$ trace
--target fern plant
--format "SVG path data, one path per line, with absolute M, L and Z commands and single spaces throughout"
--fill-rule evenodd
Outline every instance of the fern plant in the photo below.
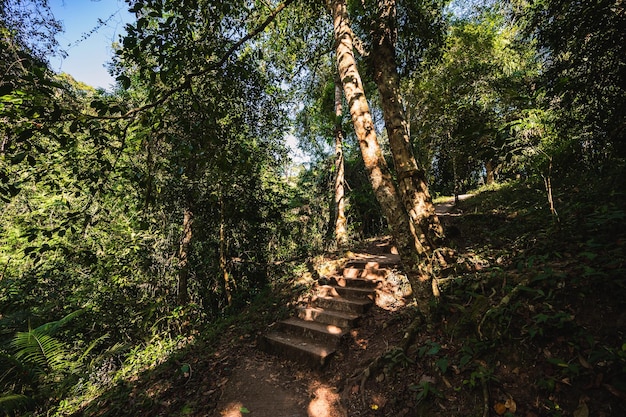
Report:
M 38 375 L 52 374 L 69 370 L 71 363 L 67 360 L 70 356 L 64 343 L 53 337 L 40 329 L 32 329 L 26 332 L 18 332 L 14 337 L 10 345 L 15 351 L 15 358 L 30 366 L 28 367 Z
M 17 411 L 30 408 L 38 402 L 62 393 L 69 383 L 77 377 L 83 361 L 87 353 L 95 346 L 95 341 L 80 357 L 71 351 L 66 344 L 53 335 L 65 324 L 82 313 L 82 310 L 78 310 L 57 321 L 50 322 L 24 332 L 17 332 L 13 337 L 6 351 L 0 351 L 0 394 L 0 413 L 11 415 Z

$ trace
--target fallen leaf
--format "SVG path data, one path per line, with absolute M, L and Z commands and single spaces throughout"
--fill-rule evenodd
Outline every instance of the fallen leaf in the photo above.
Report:
M 573 413 L 573 417 L 589 417 L 589 411 L 588 407 L 585 402 L 581 402 L 578 407 Z
M 626 394 L 625 394 L 617 389 L 611 385 L 607 384 L 603 384 L 602 386 L 606 389 L 612 394 L 621 399 L 626 400 Z
M 579 353 L 578 358 L 578 359 L 581 365 L 582 366 L 587 369 L 592 369 L 592 367 L 587 360 L 585 360 Z
M 504 404 L 508 411 L 514 414 L 517 410 L 516 402 L 511 398 L 510 398 L 506 400 Z
M 503 403 L 496 403 L 494 407 L 495 412 L 499 415 L 503 415 L 507 410 L 507 408 L 505 404 Z
M 243 414 L 248 414 L 251 412 L 245 407 L 241 407 L 239 411 Z
M 435 378 L 432 376 L 426 375 L 424 375 L 420 378 L 419 383 L 420 384 L 428 383 L 431 384 L 435 384 L 436 382 Z

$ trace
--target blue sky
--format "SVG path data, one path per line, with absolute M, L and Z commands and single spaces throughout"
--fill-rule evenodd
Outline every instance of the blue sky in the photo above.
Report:
M 125 24 L 134 20 L 134 15 L 127 12 L 128 5 L 122 0 L 49 0 L 50 7 L 55 17 L 63 23 L 64 32 L 56 37 L 61 47 L 69 55 L 63 60 L 58 57 L 50 57 L 51 68 L 58 72 L 65 72 L 71 75 L 76 79 L 92 86 L 108 89 L 115 81 L 108 73 L 105 64 L 110 61 L 113 55 L 112 44 L 119 41 L 119 35 L 124 33 Z M 100 27 L 97 31 L 87 36 L 95 27 Z M 104 25 L 98 25 L 98 19 L 105 21 Z

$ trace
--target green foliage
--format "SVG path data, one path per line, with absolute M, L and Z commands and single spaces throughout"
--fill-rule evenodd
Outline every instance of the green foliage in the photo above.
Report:
M 503 177 L 507 174 L 506 157 L 508 150 L 516 148 L 507 138 L 509 134 L 501 130 L 510 120 L 518 118 L 520 113 L 532 102 L 532 94 L 529 82 L 538 69 L 533 57 L 532 45 L 518 42 L 519 29 L 494 11 L 488 10 L 476 17 L 456 20 L 452 22 L 441 60 L 425 62 L 421 75 L 408 81 L 405 88 L 410 92 L 411 133 L 423 164 L 428 167 L 432 166 L 432 183 L 435 190 L 447 194 L 462 192 L 484 181 L 483 175 L 498 172 Z M 492 172 L 484 172 L 487 166 Z
M 231 309 L 240 308 L 269 284 L 268 265 L 284 256 L 291 237 L 276 239 L 286 228 L 282 218 L 292 194 L 281 176 L 286 153 L 281 143 L 284 121 L 278 110 L 284 97 L 274 73 L 262 64 L 256 48 L 243 48 L 230 62 L 227 70 L 201 74 L 214 56 L 222 55 L 233 45 L 223 36 L 216 36 L 225 20 L 253 26 L 258 19 L 241 8 L 205 7 L 202 22 L 192 20 L 188 5 L 173 5 L 166 11 L 157 2 L 135 3 L 136 12 L 145 14 L 131 30 L 118 57 L 117 70 L 122 89 L 111 95 L 85 89 L 66 76 L 56 77 L 16 42 L 9 45 L 2 72 L 0 114 L 3 141 L 0 157 L 0 194 L 6 204 L 0 217 L 1 309 L 3 338 L 16 338 L 11 346 L 17 353 L 6 356 L 7 366 L 27 370 L 28 377 L 13 388 L 26 389 L 36 383 L 43 404 L 47 395 L 56 400 L 66 394 L 68 386 L 77 382 L 77 369 L 68 367 L 70 358 L 75 365 L 93 361 L 92 378 L 110 379 L 109 360 L 137 362 L 130 368 L 133 373 L 153 359 L 132 359 L 139 356 L 131 346 L 139 346 L 146 338 L 160 352 L 158 340 L 178 340 L 180 335 L 195 332 L 204 319 L 213 320 L 228 311 L 225 294 L 220 286 L 221 266 L 215 249 L 220 243 L 220 229 L 224 229 L 226 268 L 236 284 Z M 193 208 L 196 220 L 189 258 L 191 304 L 178 307 L 175 289 L 179 272 L 179 243 L 183 210 Z M 72 332 L 53 337 L 56 322 L 21 333 L 26 323 L 45 323 L 47 317 L 86 307 L 71 323 Z M 183 68 L 196 72 L 194 81 L 174 95 L 169 88 Z M 168 97 L 157 106 L 140 106 L 156 97 Z M 205 19 L 217 19 L 218 26 L 205 25 Z M 6 405 L 21 399 L 7 396 Z M 161 65 L 157 78 L 154 63 Z
M 5 349 L 0 349 L 0 371 L 4 377 L 0 381 L 0 388 L 4 393 L 0 398 L 0 410 L 8 414 L 19 409 L 31 408 L 44 405 L 49 398 L 65 395 L 70 390 L 72 386 L 86 370 L 86 358 L 94 347 L 100 340 L 94 342 L 81 353 L 54 334 L 84 312 L 79 310 L 69 314 L 57 321 L 45 323 L 38 327 L 24 332 L 15 332 Z
M 405 77 L 416 72 L 425 58 L 433 59 L 439 55 L 439 48 L 444 41 L 447 21 L 443 11 L 447 0 L 432 0 L 424 1 L 401 0 L 392 2 L 396 12 L 395 15 L 396 21 L 386 22 L 394 34 L 396 44 L 397 62 L 399 73 Z M 373 1 L 348 1 L 348 7 L 355 33 L 363 43 L 365 51 L 371 51 L 372 33 L 379 28 L 381 8 L 387 7 L 389 3 L 385 4 Z
M 525 26 L 525 33 L 537 40 L 546 64 L 546 70 L 541 80 L 550 99 L 554 100 L 551 106 L 558 112 L 560 121 L 558 127 L 561 140 L 570 142 L 583 161 L 593 167 L 605 163 L 607 157 L 616 156 L 622 158 L 626 155 L 624 145 L 624 109 L 625 100 L 623 67 L 626 54 L 626 40 L 623 28 L 626 19 L 622 5 L 612 0 L 583 2 L 542 0 L 531 2 L 512 2 L 515 11 Z
M 418 404 L 433 397 L 442 398 L 443 394 L 437 389 L 431 381 L 422 381 L 421 383 L 409 385 L 409 389 L 416 392 L 415 399 Z

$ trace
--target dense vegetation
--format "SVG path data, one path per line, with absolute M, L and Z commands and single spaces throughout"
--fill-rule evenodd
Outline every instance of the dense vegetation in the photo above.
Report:
M 113 91 L 96 90 L 50 70 L 45 57 L 60 51 L 54 37 L 61 29 L 44 0 L 0 0 L 0 411 L 7 414 L 62 415 L 74 398 L 87 397 L 163 360 L 182 347 L 210 338 L 247 308 L 285 295 L 294 273 L 306 269 L 314 255 L 337 248 L 334 239 L 335 130 L 343 129 L 348 231 L 353 240 L 386 234 L 388 223 L 369 181 L 356 132 L 347 115 L 336 116 L 332 17 L 323 2 L 128 1 L 137 21 L 128 26 L 110 68 L 119 82 Z M 450 232 L 448 244 L 492 260 L 465 264 L 495 266 L 487 287 L 506 279 L 506 269 L 517 269 L 496 292 L 515 301 L 479 305 L 456 322 L 462 334 L 470 322 L 478 325 L 481 349 L 493 348 L 506 332 L 518 331 L 533 341 L 574 328 L 579 340 L 593 323 L 575 324 L 569 317 L 586 298 L 606 305 L 620 325 L 595 343 L 572 341 L 572 352 L 591 361 L 610 363 L 610 388 L 617 398 L 626 393 L 626 336 L 619 310 L 624 291 L 626 125 L 624 75 L 626 10 L 622 1 L 452 1 L 346 2 L 358 39 L 356 56 L 385 158 L 399 168 L 385 128 L 384 99 L 376 91 L 379 65 L 369 52 L 379 35 L 377 17 L 385 4 L 397 9 L 391 32 L 395 33 L 395 59 L 411 148 L 435 196 L 465 193 L 481 186 L 501 191 L 482 194 L 487 202 L 464 208 L 476 214 Z M 462 311 L 473 298 L 485 300 L 475 281 L 465 286 L 453 282 L 448 301 Z M 295 134 L 311 162 L 298 164 L 291 160 L 284 138 Z M 560 372 L 572 380 L 585 372 L 563 361 Z M 458 228 L 475 235 L 471 242 L 453 243 Z M 569 306 L 555 298 L 566 287 Z M 515 299 L 521 290 L 532 302 Z M 493 232 L 477 232 L 491 222 Z M 555 390 L 553 377 L 544 388 Z M 404 176 L 392 171 L 395 182 Z

